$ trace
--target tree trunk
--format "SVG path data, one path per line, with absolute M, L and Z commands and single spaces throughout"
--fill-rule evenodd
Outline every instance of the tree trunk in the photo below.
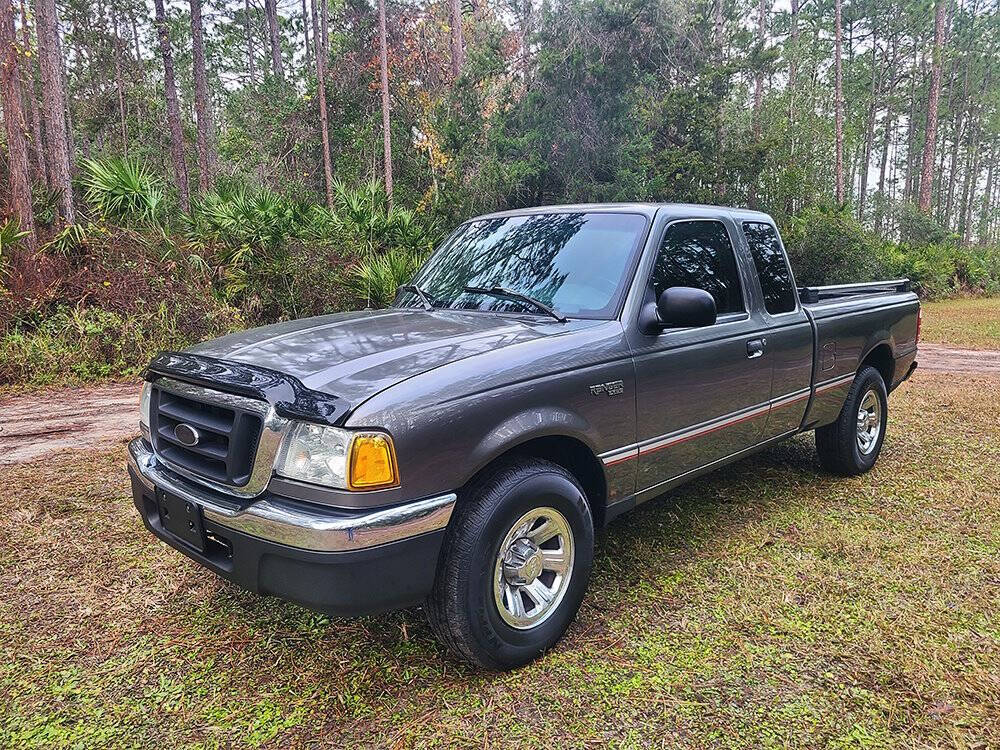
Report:
M 253 41 L 253 36 L 251 10 L 249 0 L 244 0 L 245 23 L 244 25 L 245 29 L 248 67 L 248 73 L 251 85 L 256 84 L 255 55 Z
M 328 16 L 329 0 L 319 0 L 322 4 L 321 13 L 321 18 L 322 22 L 320 31 L 321 37 L 320 47 L 325 60 L 328 64 L 329 60 L 329 51 Z
M 993 188 L 996 171 L 995 170 L 996 164 L 1000 156 L 1000 148 L 995 144 L 990 151 L 984 195 L 982 205 L 982 212 L 980 217 L 978 235 L 980 244 L 988 244 L 990 237 L 990 229 L 991 221 L 990 212 L 993 195 Z
M 43 113 L 46 141 L 46 160 L 49 176 L 49 186 L 59 192 L 58 208 L 64 222 L 71 224 L 75 222 L 72 188 L 70 176 L 70 153 L 65 91 L 62 66 L 63 62 L 54 0 L 38 0 L 35 7 L 39 58 L 41 72 Z
M 115 75 L 119 114 L 119 121 L 121 133 L 123 154 L 128 155 L 128 139 L 126 98 L 122 65 L 122 45 L 119 31 L 117 15 L 113 15 L 113 24 L 114 43 L 113 47 Z
M 924 68 L 924 57 L 920 57 L 920 63 L 918 67 L 918 56 L 917 45 L 914 45 L 914 59 L 910 81 L 909 99 L 910 103 L 907 120 L 906 159 L 904 180 L 903 201 L 912 201 L 918 190 L 918 177 L 916 169 L 916 82 L 918 75 Z
M 928 213 L 930 209 L 933 174 L 933 165 L 937 130 L 938 106 L 941 84 L 941 72 L 943 49 L 944 23 L 945 5 L 944 0 L 936 0 L 935 23 L 935 36 L 930 87 L 920 183 L 918 207 L 923 213 Z
M 136 14 L 132 13 L 131 16 L 131 21 L 132 39 L 134 47 L 135 61 L 141 65 L 143 60 L 141 50 L 136 19 Z
M 265 13 L 267 22 L 271 54 L 273 74 L 279 79 L 283 79 L 283 65 L 280 40 L 280 31 L 277 10 L 277 0 L 265 0 Z
M 790 26 L 787 57 L 788 61 L 788 83 L 787 87 L 788 101 L 788 117 L 790 134 L 795 121 L 795 110 L 794 106 L 797 80 L 798 64 L 799 13 L 800 7 L 800 0 L 790 0 Z M 794 149 L 794 137 L 790 137 L 790 151 Z M 717 5 L 721 10 L 721 3 L 717 1 Z
M 971 164 L 967 165 L 963 186 L 961 208 L 961 212 L 957 229 L 961 235 L 963 244 L 968 244 L 970 240 L 970 233 L 972 207 L 975 197 L 976 188 L 979 182 L 980 162 L 980 130 L 978 124 L 972 135 L 971 153 L 970 158 Z
M 29 252 L 33 255 L 38 246 L 34 226 L 31 185 L 29 178 L 27 130 L 22 104 L 21 76 L 18 62 L 19 50 L 16 43 L 12 0 L 0 0 L 0 97 L 6 134 L 10 180 L 9 208 L 18 221 L 20 229 L 28 233 L 24 240 Z
M 212 154 L 212 121 L 211 104 L 209 99 L 204 47 L 204 33 L 202 15 L 202 0 L 190 0 L 192 39 L 192 58 L 195 92 L 195 110 L 197 123 L 196 142 L 199 170 L 199 190 L 205 194 L 212 189 L 213 177 L 212 173 L 215 160 Z
M 31 129 L 31 141 L 29 145 L 33 180 L 44 186 L 48 186 L 44 157 L 41 122 L 35 88 L 35 82 L 32 62 L 30 58 L 22 69 L 22 91 L 28 105 L 28 117 Z M 20 12 L 22 39 L 22 46 L 24 51 L 32 51 L 32 46 L 26 4 L 25 0 L 20 0 Z
M 873 35 L 872 44 L 872 71 L 869 110 L 866 125 L 863 156 L 859 170 L 858 221 L 863 222 L 868 182 L 868 174 L 874 137 L 874 130 L 877 111 L 877 101 L 879 93 L 877 70 L 877 46 Z
M 890 144 L 895 124 L 894 99 L 891 93 L 887 98 L 887 104 L 881 153 L 878 188 L 879 201 L 878 212 L 876 220 L 876 231 L 881 233 L 883 229 L 883 220 L 888 204 L 885 193 L 885 184 Z
M 168 125 L 170 133 L 171 155 L 176 184 L 178 190 L 181 207 L 184 212 L 190 212 L 190 203 L 187 166 L 185 160 L 183 133 L 176 87 L 173 60 L 164 5 L 164 0 L 154 0 L 155 14 L 155 23 L 164 70 L 164 83 Z
M 312 0 L 313 4 L 312 11 L 313 41 L 316 46 L 316 65 L 318 102 L 321 132 L 325 193 L 327 207 L 330 211 L 334 211 L 332 163 L 331 157 L 326 94 L 326 86 L 325 71 L 327 60 L 322 48 L 319 30 L 320 20 L 317 16 L 316 0 Z M 322 17 L 321 22 L 325 26 L 327 22 L 327 5 L 325 0 L 320 13 Z
M 968 244 L 971 238 L 972 210 L 976 192 L 979 182 L 979 174 L 981 169 L 980 160 L 982 149 L 982 127 L 983 119 L 986 114 L 985 109 L 982 103 L 987 100 L 987 92 L 991 89 L 992 75 L 992 65 L 988 65 L 984 75 L 976 106 L 969 114 L 971 120 L 975 115 L 975 124 L 970 134 L 971 142 L 971 167 L 967 166 L 963 188 L 959 229 L 964 244 Z
M 393 193 L 393 184 L 390 121 L 390 110 L 388 76 L 386 17 L 385 0 L 378 0 L 379 34 L 381 81 L 382 116 L 383 134 L 385 187 L 389 206 L 392 207 Z
M 759 143 L 762 131 L 761 114 L 763 99 L 763 87 L 764 75 L 759 59 L 755 74 L 754 97 L 753 103 L 752 122 L 753 135 L 755 143 Z M 759 0 L 758 17 L 757 40 L 759 49 L 763 52 L 766 41 L 766 28 L 767 0 Z
M 312 53 L 310 43 L 309 29 L 310 23 L 310 18 L 307 6 L 307 0 L 302 0 L 303 31 L 304 35 L 305 65 L 307 69 L 312 67 Z
M 461 72 L 461 69 L 464 64 L 465 56 L 463 36 L 461 0 L 450 0 L 450 18 L 452 55 L 451 59 L 452 73 L 454 78 L 458 78 Z
M 719 102 L 716 114 L 715 135 L 717 153 L 718 185 L 718 191 L 720 199 L 724 199 L 728 192 L 728 181 L 725 168 L 724 157 L 724 135 L 723 128 L 725 99 L 721 90 L 718 95 Z M 715 0 L 713 10 L 714 56 L 716 64 L 721 68 L 724 60 L 724 23 L 723 0 Z
M 950 227 L 954 204 L 954 194 L 957 175 L 959 151 L 966 134 L 966 127 L 971 117 L 969 97 L 970 74 L 972 66 L 969 54 L 975 37 L 974 32 L 978 0 L 973 2 L 971 13 L 972 19 L 968 33 L 969 41 L 965 48 L 966 62 L 964 72 L 961 97 L 959 106 L 952 107 L 952 94 L 958 65 L 953 63 L 952 72 L 947 88 L 948 94 L 946 112 L 955 112 L 955 120 L 952 129 L 952 147 L 944 212 L 943 226 Z M 942 141 L 942 152 L 946 146 Z M 938 195 L 939 205 L 942 197 Z M 944 170 L 939 169 L 939 174 Z
M 844 171 L 843 154 L 844 147 L 843 128 L 843 97 L 842 74 L 842 0 L 835 0 L 835 200 L 838 206 L 842 206 L 845 201 Z

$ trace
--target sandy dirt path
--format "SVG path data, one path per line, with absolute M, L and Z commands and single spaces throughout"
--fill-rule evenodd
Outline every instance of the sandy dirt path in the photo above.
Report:
M 139 384 L 117 384 L 102 386 L 55 389 L 21 397 L 0 400 L 0 465 L 31 461 L 62 450 L 91 449 L 124 441 L 138 434 L 138 408 Z
M 104 386 L 55 389 L 37 394 L 0 400 L 0 465 L 31 461 L 60 451 L 101 447 L 124 441 L 137 434 L 139 385 L 135 384 L 118 384 Z M 919 370 L 943 372 L 1000 375 L 1000 351 L 985 351 L 957 349 L 929 343 L 919 346 Z
M 1000 375 L 1000 351 L 994 350 L 976 350 L 952 348 L 938 344 L 927 343 L 919 345 L 918 361 L 920 370 Z

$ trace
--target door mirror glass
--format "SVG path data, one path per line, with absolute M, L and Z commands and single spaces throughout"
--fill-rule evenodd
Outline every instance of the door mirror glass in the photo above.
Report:
M 717 307 L 713 295 L 704 290 L 690 287 L 676 286 L 665 289 L 658 298 L 656 307 L 660 324 L 665 327 L 702 327 L 715 325 L 717 317 Z

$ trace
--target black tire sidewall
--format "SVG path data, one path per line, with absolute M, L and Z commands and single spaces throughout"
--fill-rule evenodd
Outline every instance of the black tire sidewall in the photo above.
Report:
M 494 507 L 479 532 L 468 575 L 467 612 L 476 641 L 502 666 L 516 666 L 530 661 L 560 638 L 575 616 L 586 590 L 593 561 L 593 525 L 588 504 L 580 489 L 569 477 L 555 471 L 526 472 L 525 476 L 509 489 Z M 502 620 L 494 599 L 493 586 L 494 567 L 501 543 L 516 520 L 532 509 L 547 506 L 558 510 L 568 521 L 574 537 L 574 563 L 568 587 L 557 609 L 541 625 L 525 630 L 514 629 Z
M 862 371 L 862 377 L 856 381 L 855 388 L 849 401 L 850 408 L 844 416 L 845 422 L 845 434 L 849 435 L 851 455 L 854 463 L 859 470 L 864 471 L 871 469 L 878 460 L 886 434 L 888 421 L 888 404 L 886 387 L 880 375 L 875 369 Z M 863 395 L 873 389 L 880 404 L 881 425 L 874 449 L 867 454 L 863 454 L 858 446 L 856 421 Z M 848 423 L 852 429 L 847 429 Z

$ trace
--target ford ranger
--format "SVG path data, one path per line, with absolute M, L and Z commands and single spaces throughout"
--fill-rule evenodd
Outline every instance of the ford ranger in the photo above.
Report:
M 458 656 L 486 668 L 507 669 L 526 663 L 557 642 L 574 617 L 586 592 L 594 554 L 594 529 L 675 486 L 804 431 L 813 430 L 820 463 L 836 475 L 856 475 L 873 467 L 887 433 L 887 397 L 916 367 L 920 303 L 906 280 L 797 289 L 775 222 L 763 213 L 712 206 L 625 204 L 547 207 L 490 214 L 463 223 L 438 248 L 388 309 L 335 314 L 265 326 L 156 356 L 147 369 L 141 400 L 140 432 L 128 453 L 134 503 L 150 533 L 238 586 L 336 615 L 355 615 L 423 604 L 434 632 Z

